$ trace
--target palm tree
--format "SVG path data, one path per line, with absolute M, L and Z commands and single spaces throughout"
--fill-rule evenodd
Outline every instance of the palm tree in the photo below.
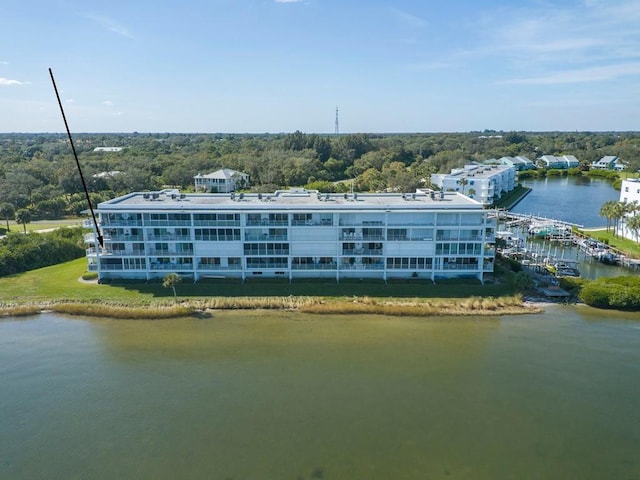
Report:
M 26 234 L 26 224 L 31 222 L 31 212 L 27 209 L 18 209 L 15 214 L 15 219 L 16 223 L 24 225 L 23 226 L 24 231 Z
M 468 180 L 465 178 L 461 178 L 459 181 L 459 183 L 462 187 L 462 194 L 465 195 L 466 195 L 465 190 L 466 185 L 468 184 Z
M 619 226 L 620 220 L 624 218 L 626 211 L 626 204 L 623 202 L 614 202 L 612 208 L 612 217 L 614 221 L 614 236 L 619 236 Z
M 614 206 L 617 202 L 613 201 L 606 201 L 601 207 L 599 212 L 599 216 L 605 217 L 607 220 L 607 226 L 606 230 L 609 231 L 611 225 L 611 221 L 614 216 L 613 210 Z
M 640 243 L 639 238 L 638 240 L 638 235 L 640 231 L 640 215 L 634 215 L 627 220 L 626 225 L 629 230 L 635 235 L 637 244 L 638 243 Z
M 168 288 L 172 288 L 174 296 L 174 301 L 177 301 L 176 285 L 181 281 L 181 277 L 176 273 L 169 273 L 164 277 L 163 282 L 163 287 Z

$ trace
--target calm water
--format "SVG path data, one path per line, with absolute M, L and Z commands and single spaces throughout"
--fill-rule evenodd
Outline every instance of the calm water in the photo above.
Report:
M 606 226 L 606 219 L 597 215 L 603 203 L 612 200 L 618 201 L 620 192 L 612 187 L 612 183 L 605 180 L 586 177 L 569 176 L 569 177 L 548 178 L 536 180 L 523 180 L 522 185 L 534 188 L 521 202 L 512 209 L 512 212 L 537 215 L 573 223 L 587 227 L 593 227 Z
M 138 321 L 90 320 L 44 315 L 25 320 L 0 320 L 0 478 L 52 479 L 175 478 L 246 479 L 627 479 L 640 478 L 640 315 L 600 312 L 584 308 L 554 306 L 544 314 L 514 317 L 425 319 L 370 317 L 318 317 L 280 313 L 264 316 L 235 313 L 204 320 Z

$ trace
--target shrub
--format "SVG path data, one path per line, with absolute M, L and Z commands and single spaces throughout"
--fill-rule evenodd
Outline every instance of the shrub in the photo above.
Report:
M 640 277 L 626 276 L 625 277 L 603 278 L 588 282 L 582 287 L 580 294 L 581 300 L 588 305 L 599 308 L 611 308 L 627 310 L 640 310 Z
M 98 279 L 98 273 L 96 272 L 84 272 L 81 279 L 89 281 L 90 280 L 94 280 Z

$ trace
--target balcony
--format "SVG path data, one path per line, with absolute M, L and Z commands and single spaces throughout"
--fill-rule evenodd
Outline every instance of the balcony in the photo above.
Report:
M 225 227 L 230 226 L 239 227 L 241 224 L 239 220 L 194 220 L 194 226 L 221 226 Z
M 292 270 L 332 270 L 336 270 L 338 264 L 334 263 L 313 263 L 297 264 L 293 263 L 291 267 Z
M 288 226 L 289 222 L 286 220 L 271 220 L 264 218 L 266 219 L 255 220 L 251 220 L 247 219 L 246 226 L 250 227 L 253 226 Z
M 370 256 L 368 255 L 378 256 L 383 255 L 383 249 L 381 248 L 372 249 L 366 248 L 352 248 L 354 249 L 343 248 L 343 252 L 342 255 L 349 256 L 359 256 L 363 255 Z
M 197 270 L 200 271 L 237 271 L 242 270 L 242 265 L 233 265 L 223 266 L 219 265 L 199 264 Z
M 270 235 L 266 234 L 254 235 L 245 234 L 245 241 L 287 241 L 287 235 Z
M 127 256 L 145 256 L 145 250 L 129 250 L 131 251 L 123 250 L 112 250 L 106 247 L 101 253 L 101 255 L 108 256 L 122 257 Z
M 160 256 L 167 257 L 171 256 L 174 257 L 187 255 L 193 255 L 193 248 L 186 249 L 182 249 L 181 251 L 177 251 L 164 249 L 148 249 L 148 255 L 153 256 Z
M 338 270 L 350 270 L 348 271 L 357 270 L 384 270 L 384 263 L 376 263 L 374 264 L 341 264 Z
M 191 235 L 162 234 L 158 235 L 150 234 L 147 236 L 147 240 L 152 241 L 191 241 Z
M 158 270 L 167 271 L 176 271 L 193 270 L 193 263 L 180 263 L 182 264 L 174 263 L 168 263 L 150 262 L 150 269 L 158 271 Z

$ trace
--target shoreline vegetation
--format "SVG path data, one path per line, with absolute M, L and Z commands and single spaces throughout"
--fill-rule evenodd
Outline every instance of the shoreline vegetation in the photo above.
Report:
M 86 267 L 86 260 L 81 258 L 69 262 L 0 278 L 0 316 L 22 316 L 35 315 L 45 311 L 68 315 L 136 319 L 156 319 L 194 316 L 207 317 L 218 311 L 241 310 L 277 310 L 319 314 L 361 314 L 403 316 L 489 316 L 538 313 L 542 311 L 541 305 L 525 302 L 522 295 L 508 285 L 498 284 L 437 284 L 416 280 L 393 284 L 362 282 L 333 284 L 329 283 L 248 282 L 244 284 L 218 281 L 178 284 L 176 301 L 170 288 L 164 288 L 160 282 L 145 282 L 110 284 L 102 284 L 81 279 Z
M 345 315 L 368 314 L 372 315 L 421 317 L 430 316 L 490 316 L 541 313 L 543 309 L 540 304 L 525 302 L 520 295 L 502 297 L 436 298 L 411 298 L 403 299 L 362 297 L 358 296 L 341 298 L 309 297 L 239 297 L 235 298 L 213 297 L 208 299 L 186 300 L 174 305 L 160 303 L 143 306 L 127 304 L 89 303 L 82 302 L 56 301 L 26 304 L 0 305 L 0 316 L 24 317 L 49 312 L 67 315 L 119 319 L 144 320 L 186 317 L 211 317 L 216 311 L 220 312 L 236 310 L 278 310 L 323 315 Z

